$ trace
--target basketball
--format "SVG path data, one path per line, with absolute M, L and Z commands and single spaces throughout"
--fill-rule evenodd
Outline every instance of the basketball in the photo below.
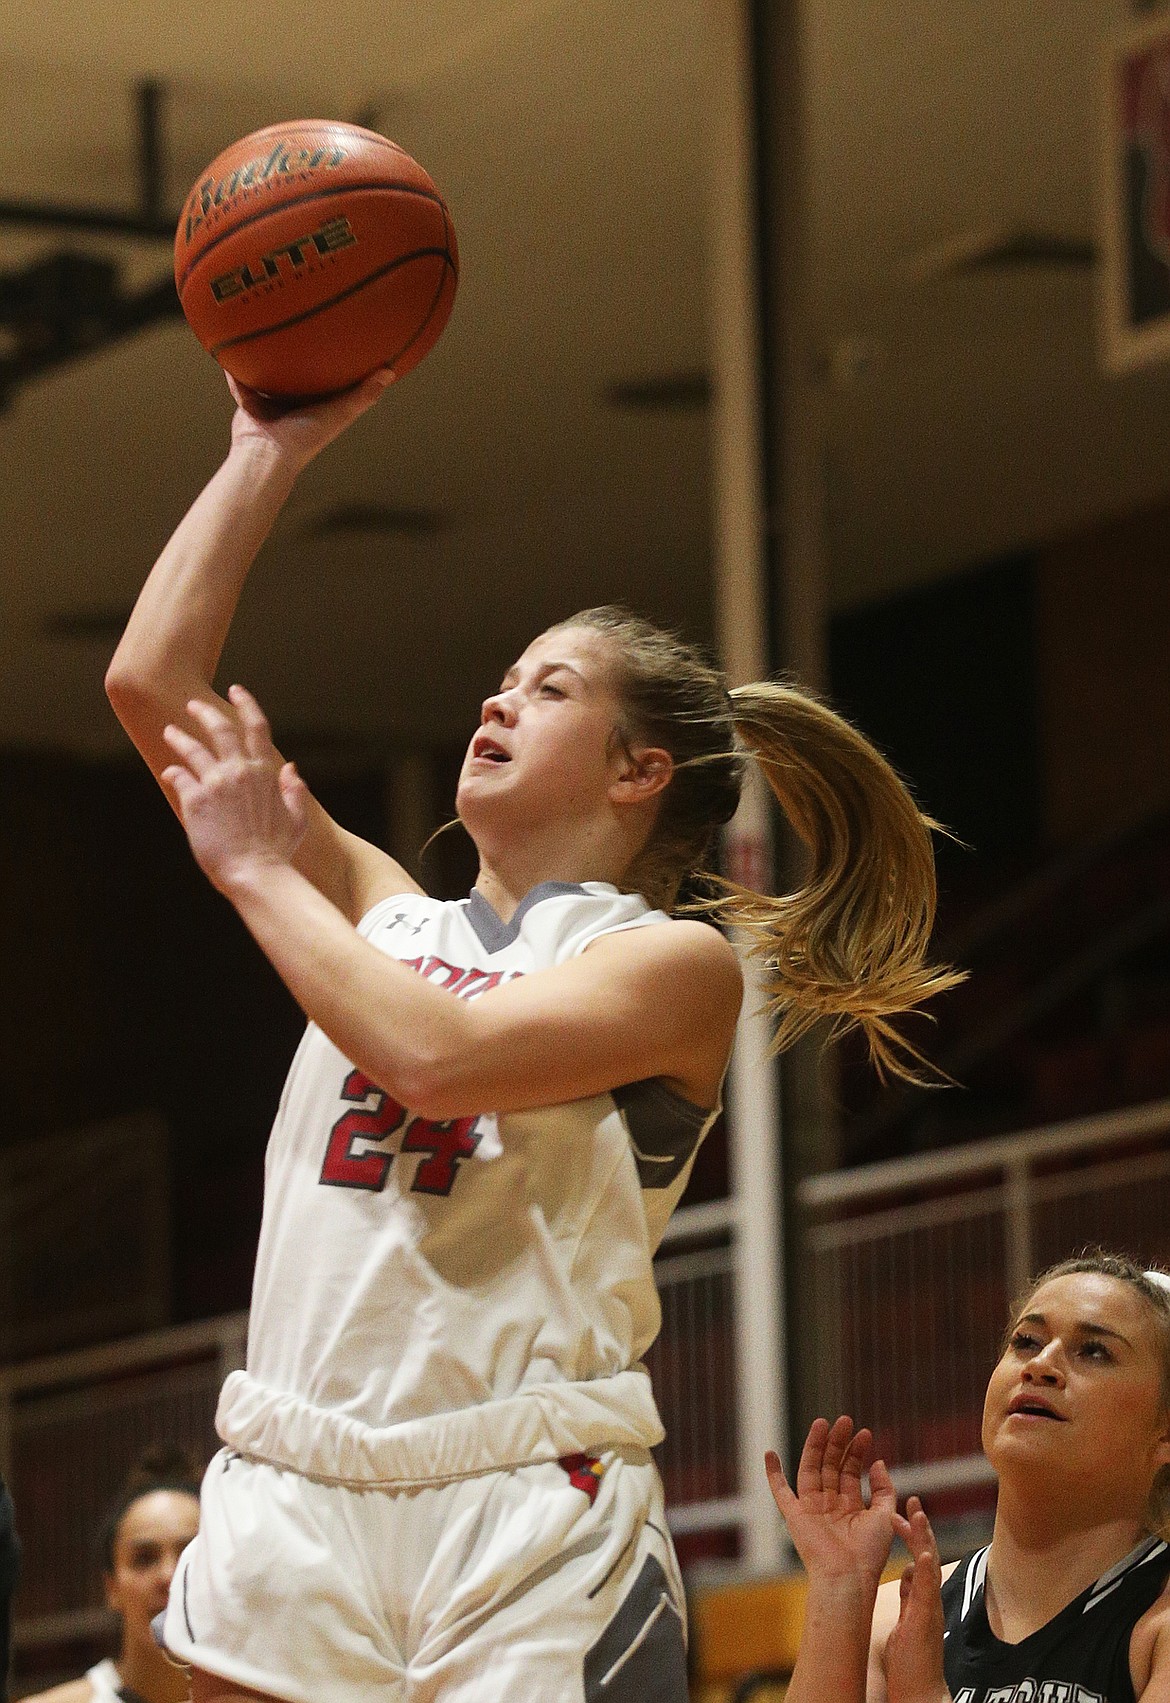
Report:
M 316 397 L 343 390 L 386 364 L 401 378 L 434 346 L 450 315 L 458 277 L 457 243 L 447 206 L 427 173 L 396 143 L 356 125 L 322 120 L 300 120 L 260 129 L 225 149 L 202 173 L 186 198 L 175 239 L 175 279 L 182 310 L 200 342 L 232 377 L 257 390 L 276 396 Z

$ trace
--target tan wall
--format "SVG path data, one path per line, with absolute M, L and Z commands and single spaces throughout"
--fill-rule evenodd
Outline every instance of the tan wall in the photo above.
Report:
M 1037 634 L 1040 731 L 1045 787 L 1045 820 L 1049 836 L 1058 842 L 1080 838 L 1139 817 L 1151 808 L 1170 803 L 1170 510 L 1170 505 L 1107 525 L 1041 552 L 1037 565 Z

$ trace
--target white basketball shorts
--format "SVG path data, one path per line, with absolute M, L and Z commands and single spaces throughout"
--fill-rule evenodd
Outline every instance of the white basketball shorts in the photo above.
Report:
M 178 1564 L 165 1621 L 165 1645 L 179 1660 L 290 1703 L 586 1703 L 687 1703 L 683 1593 L 664 1515 L 661 1483 L 649 1452 L 630 1450 L 494 1471 L 433 1486 L 394 1489 L 327 1484 L 223 1450 L 211 1462 L 203 1485 L 201 1530 Z

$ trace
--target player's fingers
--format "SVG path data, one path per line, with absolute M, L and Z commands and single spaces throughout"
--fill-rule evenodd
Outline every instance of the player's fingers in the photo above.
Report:
M 820 1490 L 822 1483 L 822 1467 L 825 1447 L 830 1431 L 829 1422 L 822 1417 L 818 1417 L 813 1422 L 806 1437 L 797 1470 L 797 1494 L 802 1497 Z
M 289 762 L 282 766 L 278 778 L 282 798 L 298 836 L 305 832 L 308 822 L 308 807 L 309 793 L 306 785 L 293 764 Z
M 187 806 L 193 795 L 198 789 L 198 783 L 187 768 L 177 765 L 171 765 L 162 771 L 161 779 L 174 793 L 179 803 L 180 809 L 185 819 Z
M 228 696 L 239 717 L 239 728 L 245 753 L 251 759 L 271 760 L 274 754 L 270 724 L 259 703 L 250 691 L 241 685 L 235 684 L 228 689 Z
M 835 1493 L 839 1492 L 841 1468 L 853 1436 L 853 1421 L 847 1416 L 841 1416 L 833 1423 L 826 1440 L 821 1471 L 822 1485 L 827 1492 Z
M 781 1461 L 776 1451 L 770 1450 L 765 1453 L 765 1470 L 771 1493 L 781 1515 L 786 1516 L 788 1510 L 796 1500 L 786 1478 Z
M 207 743 L 220 760 L 241 754 L 242 744 L 241 733 L 237 720 L 223 711 L 216 705 L 201 699 L 188 700 L 187 711 L 202 730 Z
M 896 1494 L 892 1479 L 883 1459 L 877 1457 L 869 1465 L 871 1504 L 886 1507 L 892 1512 L 896 1507 Z
M 909 1546 L 917 1562 L 923 1563 L 935 1574 L 942 1572 L 937 1545 L 930 1522 L 919 1500 L 911 1497 L 908 1509 L 910 1532 Z
M 248 415 L 259 422 L 268 422 L 279 418 L 296 407 L 295 401 L 269 396 L 228 375 L 227 380 L 229 389 L 238 406 Z
M 374 405 L 389 385 L 394 382 L 396 375 L 390 367 L 384 367 L 377 370 L 332 400 L 329 405 L 335 412 L 335 417 L 346 423 L 358 417 Z
M 845 1451 L 841 1464 L 840 1485 L 841 1492 L 851 1506 L 860 1507 L 863 1502 L 861 1491 L 861 1479 L 868 1465 L 872 1446 L 872 1433 L 864 1428 L 854 1434 Z
M 175 755 L 180 758 L 187 771 L 200 779 L 204 779 L 216 763 L 216 756 L 197 739 L 174 724 L 167 724 L 163 730 L 163 738 Z

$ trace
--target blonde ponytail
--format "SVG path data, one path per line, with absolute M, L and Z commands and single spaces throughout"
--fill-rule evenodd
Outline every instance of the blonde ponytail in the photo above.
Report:
M 781 1050 L 826 1018 L 835 1034 L 860 1027 L 878 1072 L 920 1082 L 930 1068 L 891 1020 L 959 982 L 963 975 L 925 962 L 937 898 L 930 821 L 891 767 L 862 734 L 811 694 L 792 685 L 767 682 L 727 690 L 724 677 L 685 642 L 618 607 L 606 606 L 575 615 L 559 626 L 600 632 L 613 647 L 614 684 L 624 710 L 619 738 L 663 746 L 674 759 L 674 773 L 648 841 L 626 880 L 664 910 L 676 908 L 683 880 L 700 876 L 710 894 L 682 906 L 740 931 L 764 969 L 768 1007 L 777 1022 L 775 1047 Z M 766 896 L 707 872 L 717 828 L 735 814 L 746 754 L 755 758 L 811 859 L 808 880 L 793 893 Z
M 771 897 L 727 881 L 706 909 L 746 937 L 749 953 L 763 963 L 768 1007 L 776 1020 L 776 1049 L 788 1046 L 822 1020 L 829 1020 L 834 1033 L 860 1027 L 877 1072 L 921 1081 L 924 1057 L 894 1028 L 891 1019 L 963 980 L 962 974 L 926 962 L 937 897 L 931 830 L 938 825 L 920 812 L 905 785 L 882 755 L 847 721 L 806 692 L 785 684 L 763 681 L 731 691 L 732 718 L 739 741 L 757 760 L 785 815 L 809 853 L 808 877 L 796 891 Z

